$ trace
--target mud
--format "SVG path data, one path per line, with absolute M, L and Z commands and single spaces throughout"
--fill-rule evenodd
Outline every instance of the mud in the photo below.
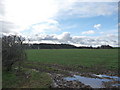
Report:
M 67 77 L 65 75 L 52 73 L 53 74 L 48 74 L 52 77 L 53 81 L 53 84 L 50 86 L 53 88 L 118 88 L 120 84 L 119 81 L 118 83 L 116 78 L 113 78 L 109 79 L 107 78 L 100 78 L 95 76 L 94 78 L 93 76 L 95 75 L 88 75 L 90 76 L 88 77 L 85 76 L 81 75 L 83 76 L 77 75 L 71 75 Z M 93 77 L 89 77 L 91 76 L 92 76 Z
M 58 74 L 50 74 L 50 75 L 52 78 L 53 80 L 53 84 L 52 82 L 51 88 L 92 88 L 88 85 L 86 85 L 76 80 L 70 81 L 68 81 L 64 79 L 64 75 Z
M 51 88 L 118 88 L 120 85 L 120 78 L 118 78 L 118 74 L 117 71 L 111 71 L 103 69 L 99 70 L 96 69 L 97 73 L 93 72 L 92 72 L 91 68 L 80 66 L 77 68 L 75 66 L 75 68 L 67 66 L 56 64 L 46 64 L 36 63 L 32 63 L 32 65 L 26 66 L 28 65 L 24 66 L 24 67 L 32 69 L 33 71 L 40 72 L 45 72 L 49 74 L 50 75 L 53 82 L 51 85 Z M 36 64 L 36 66 L 33 65 Z M 42 66 L 40 67 L 37 66 Z M 94 68 L 93 70 L 95 70 Z M 102 70 L 104 71 L 101 71 Z

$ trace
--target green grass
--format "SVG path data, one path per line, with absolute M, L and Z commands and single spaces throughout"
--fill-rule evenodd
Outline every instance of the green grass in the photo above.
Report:
M 18 77 L 12 72 L 3 72 L 2 75 L 3 73 L 2 78 L 2 87 L 5 88 L 17 88 L 20 83 L 21 83 L 22 79 L 23 78 Z M 21 80 L 20 81 L 20 79 L 21 79 Z
M 25 70 L 25 72 L 29 72 L 30 74 L 29 78 L 28 79 L 25 83 L 25 84 L 22 85 L 21 88 L 49 88 L 51 83 L 52 83 L 51 77 L 46 73 L 42 72 L 36 72 L 30 69 L 26 68 L 24 68 Z
M 118 49 L 44 49 L 36 50 L 30 49 L 32 50 L 26 50 L 29 62 L 30 61 L 38 62 L 49 63 L 54 63 L 66 65 L 81 65 L 89 67 L 92 66 L 104 66 L 109 69 L 117 69 L 118 67 Z
M 25 68 L 23 68 L 22 73 L 24 73 L 24 74 L 17 75 L 13 72 L 3 72 L 3 81 L 2 79 L 3 83 L 2 81 L 2 87 L 5 88 L 49 88 L 52 82 L 51 78 L 47 73 L 41 72 L 36 72 L 31 69 Z M 29 76 L 30 77 L 26 78 L 25 73 L 30 73 L 29 74 Z

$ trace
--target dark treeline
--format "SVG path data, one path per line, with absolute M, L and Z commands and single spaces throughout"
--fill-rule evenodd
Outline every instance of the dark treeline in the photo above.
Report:
M 75 49 L 76 47 L 76 46 L 68 44 L 48 44 L 42 43 L 40 44 L 24 44 L 24 47 L 27 49 Z
M 73 45 L 67 44 L 50 44 L 43 43 L 39 44 L 24 44 L 25 49 L 111 49 L 114 47 L 107 45 L 102 45 L 98 47 L 87 46 L 83 46 L 77 47 Z

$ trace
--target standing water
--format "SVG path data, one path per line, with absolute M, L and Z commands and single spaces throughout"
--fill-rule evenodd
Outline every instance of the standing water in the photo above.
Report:
M 91 86 L 93 88 L 105 88 L 104 84 L 102 83 L 106 82 L 113 81 L 113 78 L 114 80 L 117 80 L 118 77 L 114 76 L 110 76 L 110 78 L 112 78 L 112 79 L 107 79 L 103 78 L 102 79 L 98 78 L 93 78 L 76 75 L 73 75 L 73 77 L 65 77 L 64 79 L 68 81 L 74 81 L 74 80 L 82 82 L 83 84 Z M 100 75 L 97 75 L 93 74 L 96 76 L 101 77 L 109 77 L 107 75 L 102 75 L 104 76 Z M 114 85 L 120 85 L 118 83 Z

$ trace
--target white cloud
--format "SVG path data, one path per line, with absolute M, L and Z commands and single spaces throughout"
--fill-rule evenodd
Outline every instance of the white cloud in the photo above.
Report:
M 64 5 L 61 11 L 61 15 L 64 16 L 66 16 L 66 18 L 73 17 L 80 17 L 82 18 L 85 17 L 83 18 L 87 17 L 102 16 L 111 15 L 115 13 L 117 13 L 118 6 L 117 5 L 113 5 L 109 3 L 101 2 L 100 3 L 96 2 L 81 2 L 77 1 L 75 2 L 72 4 L 70 4 L 72 5 L 68 7 L 64 7 Z
M 101 25 L 102 24 L 95 24 L 94 27 L 95 28 L 98 30 L 100 29 Z
M 58 40 L 56 37 L 56 35 L 52 35 L 42 34 L 38 34 L 40 35 L 36 35 L 33 37 L 29 37 L 31 41 L 51 41 Z
M 118 46 L 118 35 L 116 34 L 110 34 L 98 36 L 90 37 L 92 36 L 71 36 L 69 32 L 63 32 L 63 33 L 58 35 L 54 34 L 49 35 L 45 34 L 39 34 L 35 36 L 31 37 L 30 36 L 31 43 L 36 43 L 34 42 L 43 43 L 52 43 L 59 44 L 57 43 L 61 44 L 59 43 L 72 44 L 78 46 L 96 46 L 105 45 Z
M 53 21 L 57 20 L 61 18 L 69 18 L 69 16 L 87 17 L 90 17 L 103 15 L 110 15 L 116 12 L 118 7 L 108 3 L 94 3 L 97 2 L 101 1 L 103 0 L 98 0 L 94 2 L 88 0 L 53 0 L 5 0 L 4 5 L 2 4 L 0 4 L 0 7 L 3 7 L 0 10 L 1 13 L 4 13 L 4 21 L 10 22 L 14 24 L 13 26 L 17 26 L 17 28 L 13 30 L 12 31 L 16 32 L 17 29 L 17 32 L 21 32 L 23 30 L 25 30 L 30 27 L 34 24 L 41 23 L 45 22 L 45 21 L 49 22 L 49 20 Z M 43 23 L 42 26 L 38 26 L 34 27 L 37 32 L 36 28 L 37 29 L 40 28 L 42 32 L 46 30 L 42 30 L 47 28 L 59 30 L 59 27 L 54 25 L 55 26 L 45 25 L 47 24 L 43 25 Z M 108 2 L 112 1 L 114 2 L 118 0 L 111 0 Z M 3 10 L 4 8 L 4 12 Z M 51 23 L 53 23 L 52 21 Z M 81 2 L 83 3 L 80 3 Z
M 55 42 L 60 43 L 69 43 L 72 39 L 72 38 L 69 32 L 63 32 L 63 33 L 59 35 L 53 34 L 50 35 L 46 34 L 40 34 L 34 35 L 31 37 L 28 38 L 33 42 L 35 41 L 44 42 L 52 42 L 57 43 Z
M 39 23 L 32 26 L 32 32 L 35 33 L 47 32 L 51 32 L 60 31 L 61 30 L 60 27 L 59 23 L 55 20 L 48 20 L 42 23 Z
M 0 2 L 0 20 L 2 20 L 5 13 L 4 8 L 4 1 L 2 0 Z
M 90 31 L 82 32 L 82 34 L 92 34 L 96 33 L 92 30 L 88 30 Z
M 119 0 L 74 0 L 72 1 L 84 2 L 119 2 Z
M 54 18 L 57 12 L 57 7 L 54 3 L 53 0 L 5 0 L 5 13 L 4 17 L 5 17 L 4 21 L 7 21 L 13 23 L 18 26 L 19 26 L 18 29 L 15 30 L 18 30 L 20 32 L 21 30 L 25 30 L 25 29 L 30 27 L 32 25 L 38 23 L 44 22 L 50 19 Z
M 93 37 L 87 36 L 76 36 L 72 37 L 73 42 L 74 44 L 78 44 L 90 46 L 96 46 L 105 45 L 118 46 L 118 44 L 117 35 L 113 34 L 108 34 L 110 35 L 105 36 L 107 35 L 103 36 L 105 35 Z M 112 36 L 112 37 L 111 38 L 111 36 Z
M 0 21 L 0 26 L 1 24 L 0 29 L 0 30 L 2 33 L 11 34 L 9 33 L 13 34 L 17 34 L 20 33 L 16 30 L 14 29 L 18 28 L 13 25 L 15 24 L 10 22 L 4 21 Z
M 71 37 L 69 32 L 63 32 L 62 34 L 57 36 L 58 40 L 62 43 L 69 43 L 67 42 L 71 41 L 72 37 Z

